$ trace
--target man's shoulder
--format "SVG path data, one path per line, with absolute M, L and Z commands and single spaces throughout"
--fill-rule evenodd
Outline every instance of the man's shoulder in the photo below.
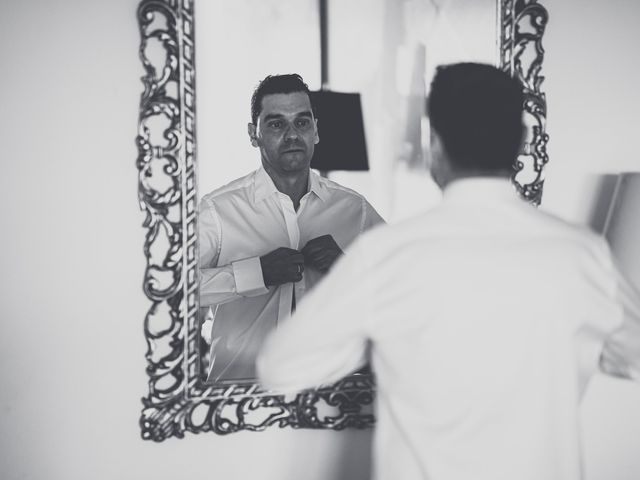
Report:
M 478 231 L 477 224 L 469 220 L 474 216 L 474 211 L 465 212 L 461 215 L 452 215 L 451 211 L 444 204 L 440 204 L 430 209 L 399 221 L 380 229 L 376 229 L 374 241 L 385 242 L 392 238 L 397 242 L 419 238 L 423 240 L 430 239 L 440 241 L 443 237 L 465 235 L 475 236 L 479 234 L 514 235 L 518 237 L 529 236 L 532 240 L 539 237 L 543 237 L 591 246 L 601 247 L 604 240 L 602 236 L 584 226 L 566 220 L 552 213 L 522 203 L 514 214 L 521 218 L 519 222 L 506 221 L 513 220 L 514 211 L 510 212 L 511 218 L 503 221 L 491 220 L 486 230 Z
M 610 265 L 611 259 L 610 250 L 605 239 L 600 235 L 582 226 L 574 224 L 552 214 L 533 208 L 524 212 L 527 217 L 514 228 L 509 226 L 495 227 L 489 226 L 486 230 L 478 231 L 468 217 L 451 218 L 450 212 L 443 208 L 435 207 L 426 211 L 390 224 L 380 225 L 362 234 L 357 241 L 358 249 L 373 265 L 405 255 L 415 254 L 416 258 L 430 255 L 439 258 L 443 255 L 457 252 L 461 248 L 466 252 L 474 252 L 477 244 L 478 253 L 489 247 L 494 252 L 492 245 L 508 243 L 511 252 L 517 252 L 520 247 L 523 252 L 531 252 L 538 248 L 553 258 L 565 259 L 569 262 L 595 262 L 602 265 Z
M 317 177 L 320 184 L 328 191 L 330 195 L 339 197 L 343 197 L 352 198 L 358 201 L 366 201 L 366 198 L 361 194 L 355 190 L 340 184 L 333 180 L 318 175 Z
M 569 221 L 553 213 L 540 208 L 531 208 L 529 211 L 531 216 L 535 218 L 551 232 L 555 233 L 556 235 L 561 236 L 573 241 L 589 243 L 600 243 L 604 241 L 603 236 L 583 225 Z
M 581 252 L 582 258 L 596 259 L 600 262 L 610 267 L 613 260 L 609 244 L 604 235 L 591 229 L 586 226 L 570 222 L 547 212 L 541 211 L 540 214 L 546 216 L 548 222 L 552 222 L 559 232 L 562 232 L 562 237 L 565 241 L 572 251 Z
M 252 172 L 242 177 L 236 179 L 223 186 L 219 187 L 203 196 L 201 202 L 204 205 L 210 205 L 227 200 L 233 197 L 241 196 L 246 194 L 248 190 L 253 184 L 256 171 L 252 171 Z

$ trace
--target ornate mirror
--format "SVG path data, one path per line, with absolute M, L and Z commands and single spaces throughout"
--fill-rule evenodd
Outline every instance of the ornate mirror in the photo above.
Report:
M 327 88 L 361 94 L 370 170 L 356 173 L 332 172 L 339 182 L 363 192 L 388 221 L 397 217 L 402 194 L 396 176 L 424 177 L 428 127 L 422 106 L 435 65 L 460 61 L 478 61 L 495 64 L 520 79 L 524 86 L 528 136 L 514 169 L 514 181 L 523 197 L 536 205 L 541 201 L 546 156 L 546 100 L 541 90 L 542 40 L 548 12 L 535 0 L 461 0 L 444 2 L 432 0 L 352 0 L 328 2 L 329 81 L 320 74 L 320 14 L 317 0 L 213 1 L 194 4 L 193 0 L 142 0 L 137 11 L 141 37 L 140 56 L 145 71 L 140 106 L 137 164 L 140 206 L 144 213 L 146 266 L 143 289 L 151 304 L 143 323 L 147 349 L 149 388 L 140 420 L 143 438 L 160 441 L 173 436 L 210 431 L 221 434 L 244 430 L 262 430 L 270 426 L 337 429 L 370 427 L 373 423 L 374 378 L 366 370 L 354 374 L 329 387 L 320 388 L 288 398 L 262 390 L 253 378 L 238 376 L 208 378 L 207 371 L 212 349 L 200 331 L 213 311 L 199 306 L 198 205 L 201 196 L 258 167 L 260 158 L 250 148 L 246 133 L 251 93 L 266 74 L 300 72 L 312 90 Z M 422 203 L 422 199 L 411 198 L 408 204 Z

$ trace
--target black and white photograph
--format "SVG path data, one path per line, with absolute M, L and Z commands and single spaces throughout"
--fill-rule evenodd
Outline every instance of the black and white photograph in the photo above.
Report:
M 640 476 L 640 160 L 634 140 L 640 127 L 639 3 L 630 0 L 148 0 L 29 0 L 0 2 L 1 115 L 4 297 L 0 338 L 0 478 L 10 480 L 223 478 L 227 480 L 637 480 Z

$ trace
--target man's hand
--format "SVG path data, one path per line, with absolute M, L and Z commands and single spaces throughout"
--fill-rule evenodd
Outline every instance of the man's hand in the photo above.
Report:
M 305 258 L 299 251 L 285 247 L 281 247 L 261 257 L 260 261 L 262 269 L 264 282 L 266 286 L 276 286 L 288 283 L 297 282 L 301 280 L 304 269 L 304 264 Z
M 332 265 L 343 252 L 337 244 L 331 235 L 324 235 L 309 241 L 302 250 L 302 254 L 304 255 L 305 264 L 312 266 L 323 273 L 327 272 Z

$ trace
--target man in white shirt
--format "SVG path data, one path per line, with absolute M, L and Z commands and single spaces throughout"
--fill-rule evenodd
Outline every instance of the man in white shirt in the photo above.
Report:
M 377 379 L 376 427 L 374 445 L 374 470 L 376 479 L 483 480 L 578 480 L 581 476 L 578 405 L 588 381 L 598 368 L 614 375 L 640 380 L 640 299 L 636 290 L 619 275 L 604 239 L 540 211 L 520 199 L 509 179 L 521 141 L 523 93 L 518 81 L 492 66 L 476 64 L 458 64 L 438 68 L 428 102 L 432 139 L 432 175 L 443 191 L 443 203 L 429 212 L 396 225 L 375 229 L 358 239 L 284 327 L 268 337 L 258 360 L 258 374 L 264 385 L 276 391 L 291 392 L 337 381 L 362 365 L 368 353 Z
M 319 136 L 307 86 L 298 74 L 269 76 L 257 86 L 251 101 L 252 119 L 247 128 L 252 145 L 260 150 L 262 168 L 204 196 L 199 208 L 200 306 L 212 306 L 213 320 L 204 323 L 203 333 L 211 342 L 208 381 L 248 379 L 255 378 L 255 356 L 266 334 L 289 316 L 296 303 L 329 269 L 347 246 L 361 233 L 382 220 L 370 204 L 358 193 L 320 176 L 310 170 L 310 162 Z

